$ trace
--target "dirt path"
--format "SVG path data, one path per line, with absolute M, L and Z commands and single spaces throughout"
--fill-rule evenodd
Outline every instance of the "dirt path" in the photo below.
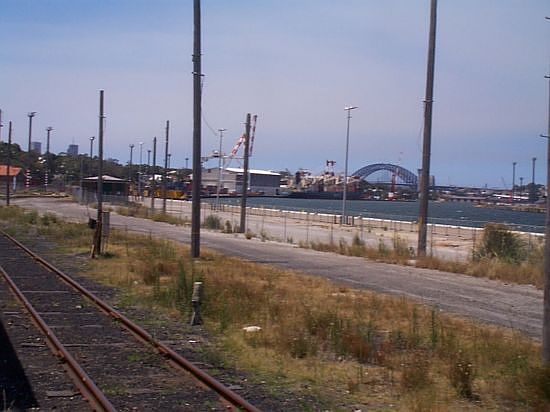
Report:
M 510 285 L 495 281 L 431 270 L 372 262 L 362 258 L 349 257 L 303 249 L 285 243 L 263 242 L 258 239 L 247 240 L 241 235 L 231 235 L 203 230 L 201 234 L 201 242 L 203 246 L 225 254 L 296 270 L 323 277 L 359 288 L 411 298 L 429 305 L 483 322 L 516 329 L 536 338 L 540 337 L 542 328 L 542 292 L 531 285 Z M 126 227 L 130 230 L 188 243 L 190 238 L 190 227 L 179 227 L 157 222 L 111 214 L 111 224 L 120 227 Z M 87 221 L 88 215 L 85 207 L 69 201 L 43 198 L 18 199 L 15 203 L 23 207 L 44 212 L 51 212 L 76 221 Z M 89 212 L 95 215 L 95 209 Z

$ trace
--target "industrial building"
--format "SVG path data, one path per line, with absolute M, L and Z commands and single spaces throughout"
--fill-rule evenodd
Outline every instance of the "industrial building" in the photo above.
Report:
M 220 193 L 225 194 L 237 194 L 242 193 L 242 186 L 244 169 L 240 168 L 230 168 L 222 168 L 221 179 L 219 179 L 219 168 L 214 168 L 204 169 L 202 173 L 202 186 L 208 189 L 209 192 L 214 193 L 220 180 Z M 255 193 L 259 193 L 270 196 L 278 195 L 279 193 L 281 175 L 277 172 L 253 169 L 249 169 L 249 190 Z

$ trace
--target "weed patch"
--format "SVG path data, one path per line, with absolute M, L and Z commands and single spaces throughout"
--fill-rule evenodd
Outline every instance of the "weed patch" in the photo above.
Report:
M 422 410 L 457 410 L 475 408 L 478 401 L 489 409 L 548 409 L 550 405 L 550 371 L 540 366 L 539 344 L 510 331 L 480 325 L 440 313 L 437 309 L 412 303 L 403 298 L 388 297 L 333 284 L 324 280 L 265 265 L 259 265 L 205 251 L 199 265 L 190 261 L 188 248 L 174 243 L 145 236 L 129 235 L 123 231 L 113 230 L 109 247 L 112 257 L 90 261 L 90 275 L 123 290 L 122 306 L 142 305 L 153 310 L 164 310 L 188 322 L 193 281 L 201 280 L 205 285 L 202 315 L 207 329 L 217 337 L 221 350 L 210 355 L 221 363 L 248 370 L 251 375 L 269 384 L 282 385 L 297 393 L 318 394 L 336 409 L 343 404 L 363 404 L 370 408 Z M 73 253 L 89 245 L 92 233 L 83 226 L 52 221 L 51 216 L 45 219 L 16 210 L 0 208 L 0 224 L 62 241 L 64 249 Z M 380 256 L 355 239 L 351 245 L 341 242 L 330 245 L 316 245 L 347 254 L 359 252 Z M 398 251 L 394 239 L 386 259 L 405 259 L 411 257 L 405 249 Z M 261 326 L 260 332 L 243 332 L 243 326 Z M 478 262 L 495 260 L 487 257 Z

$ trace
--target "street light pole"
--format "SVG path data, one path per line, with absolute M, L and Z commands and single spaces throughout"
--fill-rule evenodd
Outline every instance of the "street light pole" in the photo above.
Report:
M 50 126 L 46 128 L 47 133 L 46 154 L 45 153 L 46 159 L 45 182 L 45 188 L 46 192 L 48 190 L 49 176 L 49 171 L 50 165 L 49 161 L 50 149 L 50 133 L 54 129 Z
M 31 150 L 32 126 L 32 120 L 33 118 L 36 114 L 36 112 L 30 112 L 28 113 L 29 121 L 28 142 L 29 165 L 26 171 L 25 186 L 27 190 L 30 188 L 31 173 L 30 168 L 30 164 L 31 160 L 30 156 Z
M 513 173 L 512 186 L 511 197 L 511 201 L 512 205 L 514 203 L 515 191 L 515 171 L 517 162 L 513 162 Z
M 94 158 L 93 157 L 93 142 L 95 138 L 95 136 L 92 136 L 89 138 L 90 142 L 90 159 Z
M 139 142 L 140 150 L 140 160 L 138 174 L 138 196 L 141 198 L 142 189 L 141 191 L 142 170 L 142 162 L 143 164 L 142 156 L 143 146 L 143 142 Z
M 343 186 L 342 209 L 342 217 L 341 224 L 347 224 L 347 212 L 346 208 L 347 204 L 347 191 L 348 169 L 349 145 L 349 134 L 350 128 L 351 110 L 356 109 L 358 106 L 349 106 L 344 108 L 347 112 L 347 119 L 346 142 L 345 162 L 344 179 Z
M 155 175 L 156 163 L 156 151 L 157 139 L 155 136 L 153 139 L 153 162 L 152 169 L 153 169 L 151 186 L 151 210 L 154 215 L 155 203 L 156 181 Z
M 519 178 L 520 182 L 519 189 L 519 196 L 521 197 L 523 193 L 523 180 L 524 178 L 520 176 Z
M 169 147 L 169 137 L 170 123 L 167 119 L 165 130 L 165 155 L 163 172 L 162 179 L 162 189 L 163 199 L 162 210 L 163 214 L 166 214 L 167 202 L 167 172 L 170 154 L 168 153 Z
M 534 157 L 532 159 L 532 182 L 530 194 L 530 202 L 534 203 L 535 201 L 536 203 L 536 195 L 535 176 L 535 164 L 537 159 L 538 158 Z
M 130 150 L 129 166 L 128 175 L 128 179 L 131 186 L 132 178 L 132 168 L 133 152 L 134 144 L 130 144 L 129 146 Z
M 29 154 L 31 150 L 32 129 L 32 120 L 33 118 L 36 114 L 36 112 L 30 112 L 28 113 L 29 121 L 28 142 L 28 150 Z
M 228 129 L 223 128 L 219 128 L 221 129 L 218 129 L 220 135 L 219 138 L 219 150 L 218 155 L 219 159 L 218 164 L 218 180 L 216 198 L 216 205 L 218 210 L 219 210 L 220 204 L 220 198 L 219 200 L 220 193 L 222 174 L 222 148 L 223 132 L 227 130 Z

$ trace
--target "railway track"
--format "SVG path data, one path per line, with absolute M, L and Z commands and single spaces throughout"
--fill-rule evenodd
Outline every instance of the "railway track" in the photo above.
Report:
M 58 359 L 84 400 L 88 402 L 90 409 L 100 411 L 129 410 L 232 410 L 259 411 L 247 401 L 154 337 L 73 279 L 8 235 L 0 231 L 0 274 L 42 333 L 44 341 Z M 75 410 L 81 407 L 69 404 L 60 409 Z M 72 396 L 78 406 L 79 396 Z

